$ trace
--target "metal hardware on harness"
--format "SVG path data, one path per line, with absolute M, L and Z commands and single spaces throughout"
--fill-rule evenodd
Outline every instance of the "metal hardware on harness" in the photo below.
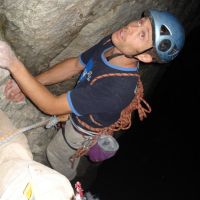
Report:
M 90 148 L 91 147 L 96 143 L 96 136 L 92 136 L 88 138 L 84 141 L 83 141 L 82 145 L 83 146 L 76 150 L 76 151 L 69 159 L 69 160 L 71 163 L 71 168 L 75 167 L 74 166 L 74 162 L 76 158 L 80 158 L 81 156 L 86 155 Z
M 56 125 L 59 121 L 59 120 L 55 115 L 51 117 L 50 117 L 49 121 L 46 125 L 45 127 L 48 129 L 51 128 Z
M 94 141 L 93 137 L 89 136 L 91 137 L 89 137 L 85 140 L 84 140 L 82 144 L 84 146 L 81 146 L 85 149 L 88 149 L 93 145 Z

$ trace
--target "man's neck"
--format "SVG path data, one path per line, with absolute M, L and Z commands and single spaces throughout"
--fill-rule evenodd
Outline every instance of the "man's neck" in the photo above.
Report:
M 128 58 L 124 55 L 117 49 L 114 47 L 112 48 L 105 53 L 105 57 L 110 58 L 109 60 L 109 64 L 110 62 L 111 64 L 126 68 L 134 68 L 138 66 L 138 60 L 137 60 L 133 58 Z

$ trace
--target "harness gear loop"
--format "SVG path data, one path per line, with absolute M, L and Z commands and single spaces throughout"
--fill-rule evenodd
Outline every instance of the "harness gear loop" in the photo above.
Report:
M 94 141 L 93 145 L 94 145 L 98 136 L 99 135 L 103 134 L 107 135 L 111 135 L 116 131 L 122 130 L 126 130 L 130 128 L 132 123 L 131 118 L 132 120 L 132 112 L 135 110 L 139 111 L 138 112 L 139 118 L 141 121 L 148 116 L 146 114 L 151 112 L 151 108 L 148 103 L 144 100 L 144 91 L 142 82 L 139 74 L 119 73 L 111 73 L 107 74 L 101 75 L 93 79 L 90 83 L 90 85 L 93 85 L 98 80 L 109 77 L 117 76 L 121 77 L 122 76 L 127 76 L 138 77 L 137 88 L 135 95 L 130 104 L 122 110 L 119 119 L 108 127 L 98 128 L 91 127 L 91 126 L 81 120 L 80 119 L 80 118 L 76 116 L 76 118 L 80 124 L 88 130 L 98 133 L 93 137 Z M 74 155 L 72 155 L 70 159 L 74 159 L 82 156 L 86 154 L 92 145 L 91 145 L 86 148 L 82 147 L 77 150 Z M 99 122 L 96 122 L 92 116 L 91 114 L 90 116 L 89 116 L 92 122 L 97 125 L 102 126 Z

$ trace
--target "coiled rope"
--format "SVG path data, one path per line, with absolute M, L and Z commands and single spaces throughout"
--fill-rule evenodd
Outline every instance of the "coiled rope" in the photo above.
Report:
M 92 144 L 96 143 L 94 142 L 97 138 L 97 136 L 103 134 L 110 135 L 111 135 L 116 131 L 122 130 L 126 130 L 130 128 L 132 124 L 132 112 L 136 110 L 138 111 L 139 117 L 141 121 L 148 116 L 146 114 L 151 112 L 151 108 L 148 103 L 144 100 L 144 91 L 142 82 L 139 74 L 119 73 L 108 73 L 110 74 L 105 74 L 97 77 L 91 81 L 90 85 L 94 85 L 96 82 L 98 80 L 109 77 L 117 76 L 121 77 L 122 76 L 129 76 L 138 77 L 136 94 L 135 95 L 131 102 L 127 107 L 122 110 L 120 116 L 118 120 L 109 126 L 108 127 L 96 128 L 92 127 L 86 123 L 82 121 L 79 117 L 76 117 L 78 121 L 82 126 L 88 130 L 90 130 L 97 133 L 97 135 L 93 139 Z M 77 150 L 74 155 L 71 156 L 70 160 L 73 162 L 74 159 L 82 156 L 86 154 L 91 146 L 91 143 L 90 146 L 86 147 L 82 147 L 78 149 Z M 93 123 L 99 126 L 103 126 L 100 123 L 95 121 L 92 115 L 90 115 L 90 118 Z M 141 105 L 144 103 L 145 107 Z
M 91 81 L 90 85 L 93 85 L 97 80 L 108 77 L 117 76 L 134 76 L 138 77 L 137 88 L 136 94 L 131 102 L 127 107 L 123 109 L 120 115 L 120 118 L 114 123 L 107 127 L 101 128 L 94 128 L 82 121 L 81 121 L 79 117 L 77 117 L 78 122 L 84 127 L 89 130 L 96 132 L 98 134 L 113 134 L 113 132 L 121 130 L 126 130 L 130 128 L 132 123 L 131 117 L 134 110 L 138 110 L 139 117 L 141 121 L 148 116 L 146 114 L 151 112 L 151 108 L 148 103 L 144 100 L 144 91 L 142 82 L 139 75 L 138 74 L 118 73 L 111 73 L 109 74 L 105 74 L 97 77 L 93 80 Z M 101 125 L 102 126 L 101 124 L 95 121 L 92 115 L 90 115 L 90 120 L 97 125 Z M 142 106 L 142 102 L 146 107 L 146 108 Z

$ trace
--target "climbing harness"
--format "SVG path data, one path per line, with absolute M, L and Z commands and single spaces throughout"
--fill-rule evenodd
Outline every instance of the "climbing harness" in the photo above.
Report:
M 8 142 L 9 141 L 13 138 L 20 134 L 28 131 L 32 129 L 40 127 L 46 125 L 45 127 L 48 128 L 50 128 L 56 125 L 58 122 L 65 121 L 68 119 L 68 115 L 62 115 L 58 116 L 51 116 L 50 118 L 32 125 L 19 129 L 15 131 L 13 131 L 13 130 L 6 133 L 4 133 L 4 132 L 0 130 L 0 145 L 1 145 Z

